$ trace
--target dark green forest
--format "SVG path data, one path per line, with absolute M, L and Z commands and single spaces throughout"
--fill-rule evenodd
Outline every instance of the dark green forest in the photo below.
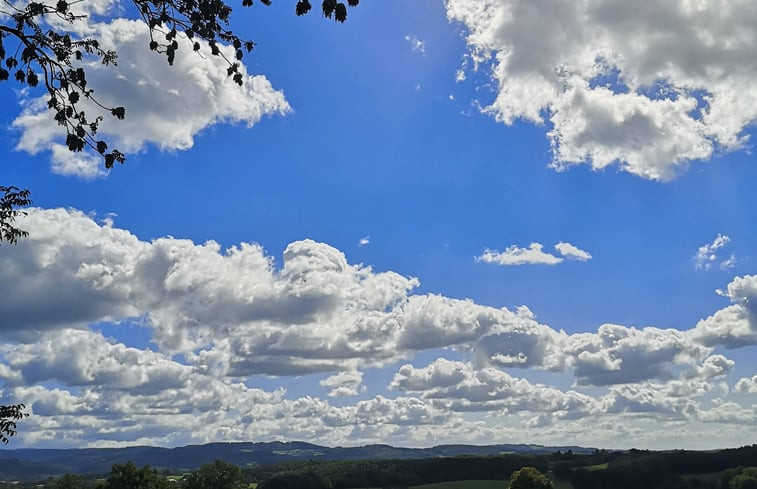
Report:
M 240 466 L 220 460 L 204 465 L 193 471 L 178 473 L 165 469 L 137 466 L 131 462 L 113 465 L 108 474 L 69 474 L 59 477 L 49 477 L 43 480 L 3 481 L 0 487 L 56 489 L 253 489 L 314 489 L 405 488 L 442 482 L 459 481 L 455 487 L 466 488 L 465 481 L 501 481 L 503 489 L 508 488 L 511 475 L 528 466 L 549 477 L 557 489 L 757 489 L 757 444 L 740 448 L 715 451 L 687 451 L 681 450 L 660 452 L 641 450 L 619 451 L 596 450 L 592 453 L 575 453 L 571 450 L 559 451 L 549 454 L 502 454 L 494 456 L 460 456 L 419 459 L 305 460 L 266 465 Z

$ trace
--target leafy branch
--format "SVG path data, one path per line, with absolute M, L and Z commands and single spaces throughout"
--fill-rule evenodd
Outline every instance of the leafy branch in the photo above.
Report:
M 15 405 L 0 406 L 0 442 L 6 445 L 11 437 L 17 434 L 16 426 L 17 428 L 16 422 L 28 416 L 28 413 L 24 412 L 25 407 L 24 403 Z
M 0 197 L 0 243 L 4 240 L 14 245 L 19 238 L 28 236 L 28 232 L 19 229 L 13 226 L 13 223 L 19 215 L 26 215 L 26 213 L 18 209 L 20 207 L 25 207 L 33 203 L 29 197 L 30 193 L 29 190 L 22 190 L 13 186 L 6 187 L 0 185 L 0 193 L 2 193 L 2 197 Z M 0 405 L 0 419 L 4 412 Z
M 22 7 L 7 0 L 0 0 L 0 13 L 11 21 L 0 25 L 0 82 L 14 79 L 21 84 L 36 87 L 41 84 L 49 95 L 47 106 L 53 113 L 53 119 L 66 130 L 66 146 L 70 151 L 79 152 L 89 148 L 102 155 L 107 169 L 125 161 L 125 155 L 116 149 L 109 149 L 107 142 L 96 137 L 103 117 L 88 118 L 82 106 L 85 99 L 117 119 L 125 119 L 127 108 L 120 106 L 107 106 L 99 101 L 88 84 L 86 72 L 82 62 L 85 57 L 97 59 L 106 66 L 117 65 L 117 52 L 103 49 L 97 39 L 73 37 L 71 33 L 51 28 L 57 24 L 46 22 L 46 18 L 55 18 L 71 25 L 87 17 L 73 14 L 72 5 L 84 0 L 58 0 L 54 3 L 32 1 Z M 211 55 L 224 59 L 227 64 L 226 74 L 238 85 L 243 85 L 243 77 L 239 69 L 245 53 L 253 50 L 255 42 L 238 37 L 229 27 L 232 8 L 222 0 L 131 0 L 149 29 L 150 36 L 149 49 L 165 56 L 171 66 L 180 47 L 177 38 L 180 34 L 192 41 L 193 50 L 197 52 L 203 49 L 201 41 L 207 44 Z M 322 0 L 323 15 L 338 22 L 346 22 L 347 6 L 335 0 Z M 309 0 L 298 0 L 295 11 L 298 16 L 307 13 L 313 8 Z M 234 57 L 230 59 L 219 46 L 221 42 L 234 47 Z M 346 5 L 357 6 L 360 0 L 348 0 Z M 254 0 L 242 0 L 242 6 L 251 6 Z M 263 5 L 270 5 L 272 0 L 259 0 Z

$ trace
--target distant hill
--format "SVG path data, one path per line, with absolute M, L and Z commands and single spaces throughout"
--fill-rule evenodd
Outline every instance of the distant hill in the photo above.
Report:
M 592 453 L 595 449 L 574 446 L 548 447 L 539 445 L 509 444 L 480 446 L 468 445 L 442 445 L 429 448 L 404 448 L 385 445 L 370 445 L 358 447 L 328 447 L 302 442 L 261 442 L 257 443 L 216 443 L 170 448 L 151 447 L 145 446 L 117 448 L 59 449 L 0 449 L 0 479 L 6 480 L 35 478 L 60 475 L 66 473 L 89 474 L 106 474 L 113 464 L 131 461 L 138 465 L 149 465 L 158 469 L 191 470 L 218 458 L 241 466 L 274 464 L 287 461 L 310 460 L 383 459 L 413 459 L 470 455 L 482 456 L 509 453 L 533 454 L 537 455 L 569 450 L 576 454 Z

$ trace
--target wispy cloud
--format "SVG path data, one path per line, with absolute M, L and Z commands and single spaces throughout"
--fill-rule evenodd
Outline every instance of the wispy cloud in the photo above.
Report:
M 368 245 L 370 242 L 370 236 L 364 236 L 359 240 L 358 245 L 360 247 Z
M 718 252 L 730 242 L 730 237 L 719 233 L 716 238 L 710 243 L 703 245 L 699 248 L 694 256 L 694 260 L 695 268 L 706 270 L 710 269 L 713 265 L 722 259 Z M 735 255 L 731 254 L 730 258 L 720 261 L 720 269 L 726 269 L 731 268 L 735 265 L 736 259 Z
M 426 42 L 419 39 L 415 34 L 411 35 L 409 34 L 405 36 L 405 40 L 409 43 L 413 51 L 422 55 L 425 55 L 426 49 Z

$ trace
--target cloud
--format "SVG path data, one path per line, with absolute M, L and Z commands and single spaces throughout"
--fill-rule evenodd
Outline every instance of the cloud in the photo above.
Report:
M 529 264 L 537 264 L 554 265 L 562 262 L 563 259 L 543 251 L 543 245 L 539 243 L 534 242 L 527 248 L 522 248 L 515 245 L 510 246 L 501 252 L 489 249 L 485 249 L 481 256 L 476 257 L 476 261 L 481 261 L 485 263 L 493 263 L 506 266 L 511 266 Z
M 735 385 L 735 391 L 740 393 L 757 394 L 757 375 L 755 375 L 750 378 L 748 377 L 739 379 Z
M 738 260 L 737 261 L 736 255 L 732 253 L 729 258 L 725 260 L 720 263 L 720 269 L 723 270 L 727 270 L 733 268 Z
M 565 242 L 560 242 L 555 245 L 555 249 L 564 257 L 581 261 L 586 261 L 592 258 L 591 254 L 569 243 Z
M 342 397 L 357 396 L 360 391 L 365 391 L 365 386 L 361 386 L 363 376 L 362 372 L 354 371 L 345 371 L 331 376 L 321 381 L 320 385 L 331 389 L 328 395 L 331 397 Z
M 410 44 L 412 51 L 420 54 L 425 56 L 426 42 L 421 40 L 415 35 L 411 35 L 409 34 L 405 36 L 405 40 Z
M 66 176 L 73 176 L 88 180 L 93 179 L 107 175 L 100 157 L 94 155 L 89 153 L 76 153 L 72 152 L 64 145 L 55 143 L 51 143 L 49 147 L 51 154 L 51 172 Z
M 126 120 L 120 121 L 91 104 L 85 108 L 88 116 L 104 115 L 99 133 L 110 145 L 128 153 L 138 152 L 151 145 L 167 151 L 184 150 L 193 146 L 195 136 L 207 127 L 220 123 L 244 123 L 250 128 L 266 115 L 285 114 L 291 110 L 282 92 L 275 90 L 263 75 L 248 75 L 245 66 L 240 66 L 245 85 L 238 87 L 226 74 L 226 62 L 216 56 L 201 56 L 192 51 L 192 40 L 179 38 L 180 47 L 173 66 L 169 66 L 164 57 L 147 49 L 149 42 L 148 29 L 142 21 L 116 19 L 108 23 L 88 24 L 86 34 L 97 37 L 104 49 L 114 49 L 119 55 L 119 66 L 106 66 L 93 61 L 85 63 L 89 86 L 95 89 L 99 101 L 106 106 L 126 106 Z M 59 144 L 65 137 L 63 129 L 54 122 L 43 98 L 24 100 L 24 110 L 12 123 L 22 133 L 16 148 L 33 154 L 50 150 L 53 172 L 91 178 L 103 175 L 102 163 L 98 158 L 86 153 L 72 154 Z M 233 47 L 219 46 L 229 59 L 234 59 Z M 204 52 L 210 52 L 206 45 Z
M 709 379 L 725 375 L 733 369 L 735 362 L 720 354 L 709 356 L 698 369 L 697 373 L 699 378 Z
M 600 385 L 666 377 L 673 365 L 692 365 L 707 358 L 708 348 L 716 344 L 751 345 L 755 339 L 745 304 L 754 292 L 754 277 L 735 278 L 726 292 L 738 303 L 716 312 L 688 332 L 603 324 L 595 333 L 566 334 L 539 323 L 528 308 L 499 309 L 433 294 L 412 294 L 419 280 L 390 272 L 374 272 L 370 267 L 350 264 L 344 254 L 335 248 L 309 240 L 293 242 L 285 248 L 280 266 L 255 243 L 243 243 L 223 251 L 215 241 L 202 244 L 168 237 L 145 242 L 107 220 L 100 224 L 80 211 L 31 209 L 18 223 L 32 234 L 20 246 L 3 248 L 0 257 L 0 280 L 14 284 L 0 304 L 4 333 L 23 339 L 40 331 L 74 327 L 81 328 L 97 322 L 141 318 L 160 350 L 171 354 L 182 353 L 193 362 L 220 375 L 298 375 L 311 372 L 343 372 L 393 362 L 428 349 L 453 347 L 472 353 L 479 363 L 503 367 L 534 367 L 558 371 L 573 367 L 580 382 Z
M 735 277 L 728 285 L 726 290 L 723 294 L 734 302 L 742 304 L 750 310 L 753 314 L 757 312 L 757 275 L 748 275 L 741 277 Z
M 749 345 L 757 345 L 757 275 L 735 277 L 728 285 L 725 291 L 717 290 L 720 294 L 729 298 L 734 304 L 715 312 L 711 317 L 701 320 L 691 332 L 695 339 L 705 345 L 722 345 L 728 348 L 736 348 Z
M 454 411 L 499 411 L 504 413 L 527 412 L 558 413 L 563 416 L 583 417 L 589 414 L 594 407 L 596 401 L 589 396 L 572 391 L 564 392 L 548 386 L 532 384 L 524 379 L 517 379 L 505 372 L 494 368 L 475 369 L 470 363 L 451 361 L 441 358 L 422 368 L 416 368 L 411 365 L 402 365 L 394 377 L 390 386 L 394 389 L 420 394 L 422 398 L 438 400 L 441 404 Z
M 757 117 L 756 62 L 752 54 L 757 13 L 747 0 L 740 0 L 723 5 L 710 2 L 648 2 L 637 8 L 618 0 L 591 0 L 583 2 L 508 0 L 446 0 L 448 20 L 464 24 L 469 53 L 475 67 L 488 69 L 497 84 L 494 100 L 482 110 L 508 125 L 520 118 L 538 124 L 549 123 L 548 135 L 553 151 L 553 167 L 560 169 L 583 163 L 599 170 L 616 163 L 621 170 L 649 179 L 668 180 L 683 172 L 691 161 L 709 159 L 718 152 L 744 148 L 748 138 L 744 131 Z
M 54 380 L 72 386 L 107 385 L 110 389 L 127 390 L 131 392 L 154 392 L 182 387 L 186 383 L 192 368 L 173 362 L 164 355 L 152 351 L 126 347 L 122 344 L 111 343 L 100 334 L 85 330 L 64 329 L 46 333 L 35 342 L 16 345 L 3 352 L 3 359 L 10 372 L 16 372 L 21 375 L 3 378 L 6 385 L 29 385 Z
M 576 382 L 581 385 L 609 385 L 633 383 L 651 379 L 670 379 L 674 377 L 674 367 L 684 365 L 697 365 L 707 357 L 709 349 L 698 344 L 688 334 L 672 329 L 662 329 L 650 327 L 639 329 L 610 324 L 599 326 L 597 333 L 585 333 L 572 335 L 567 339 L 563 351 L 571 357 L 571 363 L 575 369 Z
M 719 261 L 718 251 L 730 242 L 730 237 L 726 235 L 718 234 L 718 236 L 710 243 L 701 246 L 697 251 L 694 257 L 694 261 L 696 269 L 701 269 L 708 270 L 718 259 Z M 721 268 L 726 269 L 732 267 L 735 262 L 735 256 L 732 254 L 730 258 L 721 262 Z
M 710 317 L 700 320 L 691 332 L 693 339 L 702 344 L 708 346 L 722 345 L 728 348 L 736 348 L 757 344 L 757 330 L 754 326 L 753 316 L 744 306 L 736 304 L 717 311 Z
M 605 324 L 593 332 L 569 334 L 539 322 L 526 306 L 511 310 L 438 295 L 416 293 L 418 279 L 350 263 L 341 250 L 306 239 L 288 244 L 279 260 L 254 243 L 243 243 L 223 251 L 216 242 L 199 243 L 168 237 L 145 241 L 115 226 L 112 218 L 100 221 L 77 210 L 33 209 L 17 223 L 31 234 L 16 246 L 0 248 L 0 329 L 0 376 L 2 397 L 31 405 L 34 416 L 25 421 L 24 444 L 40 446 L 105 445 L 122 443 L 170 445 L 222 440 L 304 439 L 332 444 L 382 442 L 429 444 L 429 440 L 485 442 L 488 436 L 516 436 L 525 425 L 535 437 L 573 436 L 589 428 L 581 420 L 627 422 L 624 433 L 640 433 L 637 419 L 717 422 L 708 401 L 725 384 L 725 376 L 740 373 L 734 360 L 714 348 L 757 345 L 749 308 L 756 289 L 754 276 L 735 277 L 723 293 L 735 301 L 687 331 Z M 279 376 L 282 387 L 288 385 L 287 377 L 315 374 L 333 401 L 255 387 L 261 376 Z M 129 346 L 96 331 L 106 321 L 115 332 L 126 321 L 136 321 L 150 333 L 150 348 Z M 376 367 L 396 369 L 389 392 L 376 387 Z M 748 423 L 745 411 L 734 408 L 718 422 L 733 426 Z M 735 397 L 724 397 L 723 403 L 745 404 L 739 393 L 750 393 L 749 378 L 735 383 Z M 369 399 L 347 400 L 371 388 Z M 476 413 L 497 414 L 484 420 Z
M 539 243 L 534 242 L 527 248 L 522 248 L 515 245 L 510 246 L 501 252 L 487 248 L 481 256 L 476 257 L 476 261 L 488 263 L 493 263 L 505 266 L 513 266 L 529 264 L 537 264 L 554 265 L 563 262 L 565 258 L 581 261 L 586 261 L 592 258 L 591 254 L 567 242 L 559 242 L 554 247 L 563 257 L 559 257 L 543 251 L 543 245 Z
M 364 236 L 359 240 L 358 245 L 360 247 L 370 244 L 370 236 Z

